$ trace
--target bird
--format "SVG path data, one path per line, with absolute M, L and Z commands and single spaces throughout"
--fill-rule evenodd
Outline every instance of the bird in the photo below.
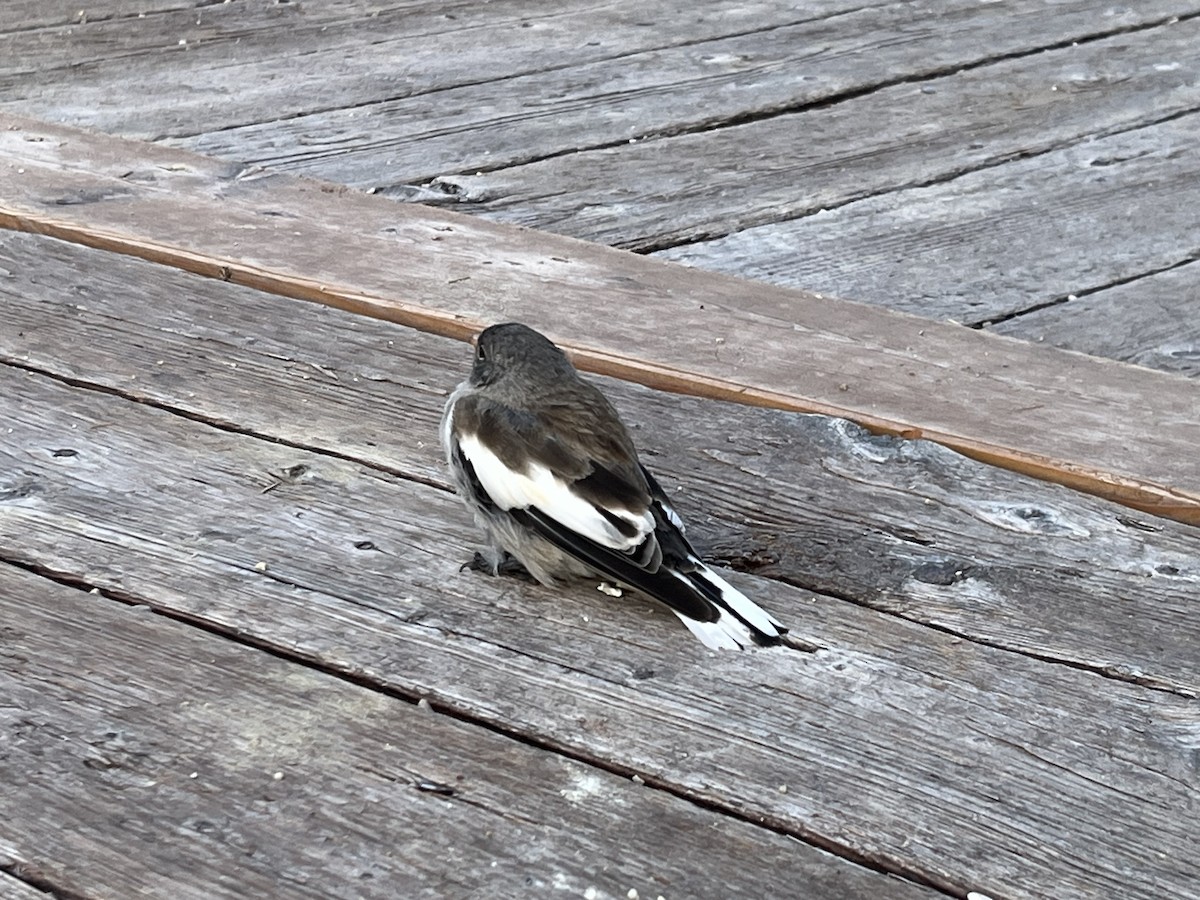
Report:
M 596 386 L 581 377 L 564 352 L 540 332 L 515 321 L 487 327 L 477 336 L 471 372 L 450 394 L 441 421 L 441 440 L 456 489 L 490 543 L 465 566 L 493 574 L 526 572 L 539 583 L 552 587 L 571 579 L 596 578 L 638 591 L 665 605 L 709 648 L 723 650 L 778 644 L 787 629 L 702 561 L 686 537 L 684 524 L 655 478 L 640 462 L 632 439 L 615 408 Z

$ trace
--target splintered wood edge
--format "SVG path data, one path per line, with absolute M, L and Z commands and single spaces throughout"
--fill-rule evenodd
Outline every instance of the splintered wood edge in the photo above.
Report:
M 981 462 L 1088 493 L 1148 513 L 1200 526 L 1200 495 L 1141 479 L 1035 454 L 965 436 L 877 416 L 852 408 L 832 405 L 801 396 L 774 391 L 629 356 L 619 356 L 565 340 L 561 344 L 581 369 L 662 390 L 704 398 L 848 419 L 877 434 L 934 441 Z M 122 254 L 285 297 L 313 302 L 467 342 L 488 323 L 400 301 L 364 294 L 348 288 L 307 279 L 143 239 L 31 213 L 0 209 L 0 227 L 52 237 L 104 251 Z

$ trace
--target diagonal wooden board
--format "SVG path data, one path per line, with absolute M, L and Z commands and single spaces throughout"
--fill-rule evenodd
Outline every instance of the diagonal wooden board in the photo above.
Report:
M 580 367 L 662 388 L 704 396 L 851 418 L 878 432 L 935 440 L 973 457 L 1194 524 L 1200 522 L 1199 385 L 1186 379 L 850 303 L 694 270 L 591 244 L 359 194 L 338 186 L 252 170 L 193 154 L 6 115 L 0 117 L 0 226 L 46 234 L 464 339 L 489 322 L 517 318 L 545 330 L 574 352 Z

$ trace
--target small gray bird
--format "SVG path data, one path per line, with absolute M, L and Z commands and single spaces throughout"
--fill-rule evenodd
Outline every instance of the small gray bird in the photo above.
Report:
M 484 554 L 477 554 L 473 565 L 495 574 L 514 559 L 544 586 L 572 577 L 599 577 L 639 590 L 664 603 L 711 649 L 739 649 L 752 643 L 776 644 L 787 629 L 703 563 L 685 537 L 683 524 L 652 475 L 641 465 L 629 435 L 614 408 L 596 387 L 582 380 L 563 352 L 543 335 L 520 323 L 489 326 L 478 336 L 472 372 L 449 397 L 442 420 L 442 439 L 457 489 L 493 546 Z

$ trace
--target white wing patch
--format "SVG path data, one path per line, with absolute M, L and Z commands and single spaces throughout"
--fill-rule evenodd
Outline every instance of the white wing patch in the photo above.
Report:
M 608 512 L 628 522 L 638 530 L 632 537 L 626 537 L 613 525 L 602 516 L 592 503 L 576 494 L 567 483 L 541 464 L 531 463 L 528 473 L 516 472 L 508 467 L 473 435 L 463 435 L 458 438 L 461 449 L 474 468 L 476 476 L 493 501 L 501 508 L 507 510 L 533 507 L 584 537 L 609 548 L 624 551 L 637 547 L 654 528 L 654 521 L 649 511 L 639 515 L 623 508 L 610 508 Z
M 682 533 L 686 533 L 686 527 L 682 520 L 673 507 L 668 502 L 662 501 L 658 501 L 659 505 L 668 521 L 678 529 Z
M 783 630 L 783 626 L 766 612 L 701 561 L 692 559 L 698 566 L 697 574 L 718 589 L 724 602 L 755 629 L 765 635 L 779 635 Z

